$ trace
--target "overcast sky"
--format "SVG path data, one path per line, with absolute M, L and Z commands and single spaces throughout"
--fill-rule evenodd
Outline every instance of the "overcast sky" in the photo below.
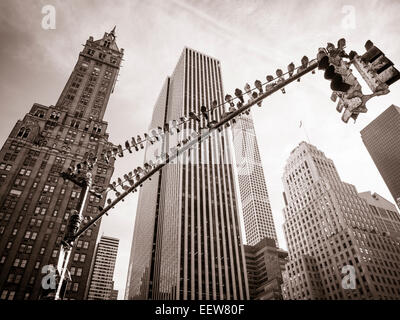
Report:
M 111 1 L 79 0 L 59 1 L 49 0 L 43 1 L 1 0 L 0 5 L 0 58 L 1 68 L 0 91 L 2 115 L 0 119 L 0 143 L 3 144 L 17 120 L 22 118 L 34 102 L 49 105 L 55 104 L 76 62 L 79 53 L 88 37 L 100 38 L 116 24 L 117 45 L 125 49 L 124 61 L 114 93 L 111 97 L 105 117 L 112 143 L 122 143 L 132 136 L 145 132 L 150 122 L 153 106 L 166 77 L 171 74 L 184 47 L 188 46 L 221 60 L 225 93 L 232 93 L 236 87 L 242 88 L 247 81 L 252 85 L 257 78 L 264 82 L 266 74 L 274 74 L 277 68 L 284 69 L 292 61 L 297 65 L 304 54 L 314 59 L 318 48 L 344 37 L 347 41 L 347 49 L 363 53 L 365 40 L 371 39 L 396 64 L 400 65 L 399 21 L 400 1 L 330 1 L 271 1 L 267 0 L 251 1 L 185 1 L 181 0 Z M 283 221 L 282 176 L 283 168 L 291 150 L 307 137 L 299 124 L 303 120 L 310 141 L 334 161 L 342 180 L 355 185 L 358 191 L 374 191 L 393 202 L 389 192 L 364 146 L 359 131 L 391 104 L 400 105 L 400 83 L 392 85 L 390 95 L 372 99 L 367 103 L 368 113 L 360 115 L 356 123 L 343 124 L 330 97 L 329 83 L 320 72 L 309 75 L 287 87 L 285 96 L 279 92 L 265 100 L 262 108 L 254 107 L 255 125 L 280 246 L 286 248 L 282 227 Z M 101 233 L 121 238 L 115 275 L 119 298 L 123 298 L 138 194 L 134 193 L 102 221 Z M 142 163 L 142 154 L 138 153 L 116 161 L 115 179 Z M 43 6 L 49 4 L 56 8 L 56 30 L 44 30 L 41 26 Z

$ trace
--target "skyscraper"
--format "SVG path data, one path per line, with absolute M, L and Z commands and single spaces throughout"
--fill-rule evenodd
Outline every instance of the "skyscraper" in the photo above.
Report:
M 55 106 L 46 106 L 35 103 L 22 120 L 17 121 L 0 152 L 0 256 L 0 287 L 1 299 L 37 299 L 41 293 L 42 267 L 57 263 L 58 251 L 71 211 L 75 208 L 79 197 L 80 188 L 61 178 L 60 173 L 91 154 L 97 156 L 99 160 L 93 171 L 93 186 L 106 187 L 113 173 L 113 163 L 107 164 L 102 161 L 101 153 L 112 145 L 108 142 L 107 125 L 103 118 L 110 95 L 113 91 L 124 49 L 119 49 L 115 42 L 115 29 L 100 39 L 95 41 L 90 37 L 79 55 L 78 60 Z M 70 283 L 67 298 L 74 299 L 83 299 L 87 288 L 87 282 L 99 227 L 99 225 L 81 236 L 71 256 L 71 265 L 76 271 Z M 105 202 L 91 195 L 84 211 L 86 216 L 93 216 L 98 212 L 98 206 Z
M 376 166 L 398 206 L 400 209 L 400 108 L 394 105 L 392 105 L 381 114 L 361 131 L 361 137 Z
M 282 300 L 281 286 L 283 282 L 282 273 L 285 269 L 288 253 L 285 251 L 277 247 L 274 239 L 265 238 L 253 246 L 245 245 L 245 250 L 250 299 L 261 300 Z
M 237 118 L 236 123 L 233 127 L 233 137 L 236 159 L 240 194 L 242 205 L 244 223 L 247 245 L 255 245 L 266 237 L 270 238 L 275 240 L 276 246 L 278 243 L 271 208 L 260 155 L 251 112 L 249 115 L 243 114 Z
M 284 229 L 289 251 L 289 258 L 284 277 L 283 294 L 286 299 L 400 299 L 400 242 L 382 229 L 381 229 L 366 200 L 359 196 L 354 186 L 341 181 L 333 162 L 315 147 L 303 141 L 291 154 L 285 167 L 283 178 L 285 201 L 284 213 L 285 217 Z
M 113 284 L 114 270 L 118 251 L 119 239 L 114 238 L 102 235 L 97 246 L 89 288 L 87 299 L 90 300 L 114 300 L 113 294 L 114 289 Z
M 231 153 L 230 130 L 215 132 L 203 142 L 179 157 L 174 163 L 170 163 L 154 176 L 150 182 L 144 184 L 139 196 L 126 291 L 126 299 L 247 299 L 249 295 L 247 283 L 245 260 L 242 242 Z M 167 78 L 154 109 L 151 128 L 162 126 L 169 121 L 187 115 L 192 111 L 198 114 L 202 105 L 209 107 L 215 99 L 219 104 L 223 102 L 223 91 L 220 61 L 191 49 L 185 48 L 171 77 Z M 198 123 L 186 122 L 179 135 L 168 136 L 164 144 L 164 148 L 172 147 L 192 131 L 200 129 Z M 221 109 L 211 111 L 209 116 L 218 120 L 221 116 Z M 152 159 L 151 147 L 146 149 L 146 159 Z
M 378 225 L 378 227 L 384 234 L 384 232 L 400 240 L 400 216 L 397 210 L 395 205 L 376 193 L 372 193 L 368 191 L 366 192 L 359 193 L 359 196 L 364 199 L 365 199 L 374 215 Z

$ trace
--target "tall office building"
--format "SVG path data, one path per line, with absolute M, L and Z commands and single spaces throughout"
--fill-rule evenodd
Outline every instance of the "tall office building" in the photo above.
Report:
M 113 295 L 115 295 L 113 276 L 114 278 L 114 270 L 118 251 L 119 239 L 114 238 L 102 235 L 97 246 L 90 283 L 87 299 L 90 300 L 115 300 Z
M 255 245 L 266 237 L 270 238 L 275 240 L 276 246 L 278 243 L 271 208 L 260 155 L 252 117 L 250 112 L 249 116 L 244 114 L 238 117 L 233 127 L 233 137 L 237 168 L 239 187 L 243 213 L 244 224 L 246 236 L 246 241 L 248 245 Z
M 194 146 L 191 150 L 180 156 L 178 160 L 168 164 L 148 182 L 144 184 L 139 197 L 126 290 L 126 299 L 180 299 L 184 300 L 207 299 L 248 299 L 248 293 L 245 260 L 242 242 L 231 153 L 230 130 L 226 129 L 221 132 L 215 132 L 203 142 Z M 210 106 L 215 99 L 220 105 L 224 100 L 220 62 L 214 58 L 185 47 L 171 78 L 167 78 L 154 109 L 151 127 L 163 126 L 166 122 L 187 115 L 191 111 L 199 114 L 201 105 Z M 199 128 L 200 124 L 192 121 L 185 124 L 180 133 L 168 136 L 164 144 L 164 148 L 175 146 L 178 141 Z M 221 109 L 216 109 L 209 116 L 218 120 L 221 116 Z M 146 158 L 151 159 L 153 154 L 149 145 L 146 151 Z
M 378 225 L 378 227 L 382 232 L 386 233 L 391 236 L 400 240 L 400 217 L 399 213 L 394 204 L 389 201 L 378 194 L 367 191 L 367 192 L 358 193 L 360 197 L 366 200 L 371 210 L 374 215 Z
M 400 209 L 400 108 L 394 105 L 392 105 L 381 114 L 361 131 L 361 137 L 376 166 L 398 206 Z
M 265 238 L 254 246 L 244 245 L 245 251 L 248 280 L 249 285 L 250 299 L 255 300 L 282 300 L 281 286 L 283 282 L 282 274 L 285 270 L 285 265 L 287 262 L 288 252 L 278 248 L 274 239 Z
M 1 299 L 38 299 L 41 289 L 42 269 L 45 265 L 56 264 L 60 242 L 63 237 L 71 211 L 76 207 L 79 198 L 80 188 L 61 178 L 60 173 L 91 154 L 97 156 L 99 160 L 93 171 L 93 186 L 107 187 L 113 171 L 113 163 L 107 164 L 101 160 L 101 153 L 112 145 L 108 142 L 107 125 L 103 118 L 110 95 L 113 91 L 124 49 L 117 49 L 114 30 L 95 41 L 90 37 L 79 55 L 78 60 L 55 106 L 46 106 L 35 103 L 23 119 L 16 123 L 0 152 L 0 289 Z M 76 271 L 66 296 L 71 299 L 83 299 L 87 288 L 91 262 L 95 248 L 99 225 L 81 237 L 72 253 L 71 265 Z M 105 199 L 101 200 L 91 195 L 84 211 L 86 216 L 96 215 L 99 206 L 104 204 Z
M 289 251 L 289 261 L 286 266 L 284 278 L 283 292 L 285 299 L 400 299 L 400 242 L 383 230 L 378 223 L 367 201 L 359 196 L 354 186 L 341 181 L 333 162 L 315 147 L 307 143 L 303 142 L 293 150 L 286 164 L 283 177 L 284 191 L 286 207 L 284 209 L 285 220 L 284 229 Z

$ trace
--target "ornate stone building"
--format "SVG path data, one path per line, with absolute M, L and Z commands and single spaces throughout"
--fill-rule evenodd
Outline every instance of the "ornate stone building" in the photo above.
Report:
M 80 189 L 69 182 L 62 179 L 59 173 L 93 153 L 100 159 L 93 171 L 93 185 L 99 187 L 107 187 L 113 172 L 113 162 L 107 164 L 101 160 L 101 154 L 112 145 L 108 142 L 107 123 L 103 119 L 111 92 L 113 92 L 123 54 L 123 49 L 119 49 L 115 41 L 115 28 L 109 33 L 105 33 L 102 38 L 95 41 L 91 36 L 87 41 L 55 106 L 46 106 L 35 103 L 22 120 L 18 120 L 0 152 L 0 299 L 38 299 L 41 293 L 42 267 L 57 263 L 59 245 L 64 233 L 69 216 L 78 201 Z M 99 224 L 81 237 L 72 253 L 70 266 L 72 281 L 69 285 L 66 297 L 70 299 L 84 299 L 87 294 L 87 283 L 99 228 Z M 103 205 L 105 200 L 100 200 L 91 195 L 85 209 L 85 216 L 94 216 L 98 211 L 98 206 Z

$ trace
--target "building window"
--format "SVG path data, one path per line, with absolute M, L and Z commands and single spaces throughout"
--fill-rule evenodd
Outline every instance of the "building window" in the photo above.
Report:
M 15 282 L 14 281 L 15 274 L 9 274 L 7 280 L 8 284 L 9 283 Z
M 14 261 L 13 265 L 14 267 L 18 267 L 20 263 L 20 259 L 18 258 L 17 257 Z
M 22 276 L 23 275 L 16 275 L 14 283 L 17 284 L 19 284 L 21 280 Z
M 51 119 L 56 121 L 60 118 L 61 114 L 60 112 L 53 111 L 50 116 L 50 120 Z
M 45 112 L 43 110 L 37 109 L 35 112 L 34 116 L 36 116 L 42 118 L 44 117 Z
M 13 300 L 15 295 L 15 291 L 10 291 L 8 298 L 8 300 Z
M 31 130 L 29 128 L 21 127 L 17 135 L 18 138 L 26 139 L 28 137 Z
M 86 62 L 83 62 L 80 67 L 79 70 L 83 72 L 86 72 L 89 66 Z
M 26 267 L 27 261 L 28 260 L 24 259 L 21 261 L 20 267 L 23 268 L 25 268 Z
M 7 298 L 8 294 L 8 290 L 3 290 L 1 294 L 0 300 L 1 299 L 2 300 L 5 300 Z
M 11 189 L 9 193 L 9 195 L 13 196 L 20 197 L 20 196 L 22 193 L 22 191 L 14 189 Z

